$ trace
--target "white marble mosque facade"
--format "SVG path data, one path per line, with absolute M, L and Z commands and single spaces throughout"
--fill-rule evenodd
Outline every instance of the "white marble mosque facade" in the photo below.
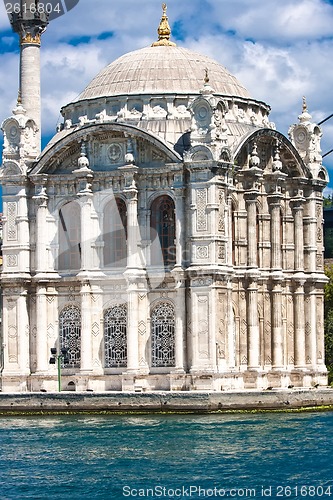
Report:
M 269 387 L 309 387 L 328 383 L 324 357 L 323 292 L 324 285 L 322 192 L 328 180 L 320 152 L 321 128 L 312 123 L 305 99 L 298 123 L 290 127 L 288 139 L 269 121 L 269 106 L 252 98 L 245 89 L 227 70 L 212 60 L 172 44 L 165 10 L 159 30 L 159 41 L 150 47 L 127 54 L 104 69 L 74 102 L 62 108 L 63 122 L 47 147 L 40 153 L 40 118 L 39 73 L 40 30 L 47 22 L 26 20 L 14 26 L 21 38 L 21 84 L 19 100 L 12 116 L 3 121 L 4 145 L 1 181 L 3 188 L 3 268 L 1 277 L 3 312 L 1 389 L 5 391 L 57 391 L 57 368 L 49 363 L 50 348 L 68 348 L 69 363 L 62 367 L 62 389 L 110 391 L 265 389 Z

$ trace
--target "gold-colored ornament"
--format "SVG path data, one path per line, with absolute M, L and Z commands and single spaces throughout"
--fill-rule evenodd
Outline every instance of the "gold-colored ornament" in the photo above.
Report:
M 40 45 L 41 43 L 41 34 L 37 33 L 34 36 L 29 32 L 24 35 L 26 36 L 21 35 L 21 45 L 24 44 L 29 44 Z
M 153 43 L 151 47 L 162 46 L 176 46 L 176 44 L 175 43 L 170 41 L 171 30 L 166 13 L 167 9 L 167 5 L 163 2 L 162 7 L 163 12 L 162 17 L 157 31 L 158 33 L 158 41 Z

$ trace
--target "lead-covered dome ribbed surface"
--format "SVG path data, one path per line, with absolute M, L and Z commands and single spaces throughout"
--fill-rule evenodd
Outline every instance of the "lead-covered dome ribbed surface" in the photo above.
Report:
M 104 96 L 165 93 L 174 94 L 197 94 L 204 84 L 205 70 L 208 69 L 209 83 L 217 94 L 250 98 L 248 91 L 229 71 L 217 62 L 206 56 L 178 46 L 158 46 L 156 47 L 148 47 L 125 54 L 107 66 L 97 75 L 80 95 L 77 100 L 91 99 Z

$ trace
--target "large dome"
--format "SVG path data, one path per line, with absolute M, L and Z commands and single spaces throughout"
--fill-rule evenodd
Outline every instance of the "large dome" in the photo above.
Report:
M 102 97 L 122 95 L 155 94 L 198 94 L 204 83 L 205 69 L 208 69 L 209 82 L 216 94 L 246 98 L 251 97 L 242 84 L 225 68 L 217 62 L 208 57 L 178 46 L 153 46 L 127 53 L 110 64 L 101 71 L 78 97 L 77 101 Z

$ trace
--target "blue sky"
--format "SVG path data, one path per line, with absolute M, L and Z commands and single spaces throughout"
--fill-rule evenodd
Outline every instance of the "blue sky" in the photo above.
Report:
M 267 102 L 272 108 L 270 119 L 282 133 L 287 134 L 289 126 L 296 122 L 302 106 L 302 96 L 306 95 L 309 111 L 317 123 L 333 112 L 333 0 L 168 0 L 168 14 L 173 33 L 173 39 L 179 45 L 195 50 L 212 57 L 228 68 L 245 86 L 254 98 Z M 149 45 L 156 39 L 156 31 L 161 15 L 161 0 L 80 0 L 77 6 L 61 17 L 51 22 L 42 40 L 42 73 L 43 143 L 52 136 L 60 118 L 60 108 L 78 95 L 100 69 L 124 53 Z M 17 97 L 19 52 L 17 36 L 12 33 L 3 2 L 0 2 L 0 121 L 10 115 Z M 324 153 L 333 148 L 333 118 L 323 125 L 322 149 Z M 333 153 L 323 160 L 332 177 L 330 184 L 333 189 Z

